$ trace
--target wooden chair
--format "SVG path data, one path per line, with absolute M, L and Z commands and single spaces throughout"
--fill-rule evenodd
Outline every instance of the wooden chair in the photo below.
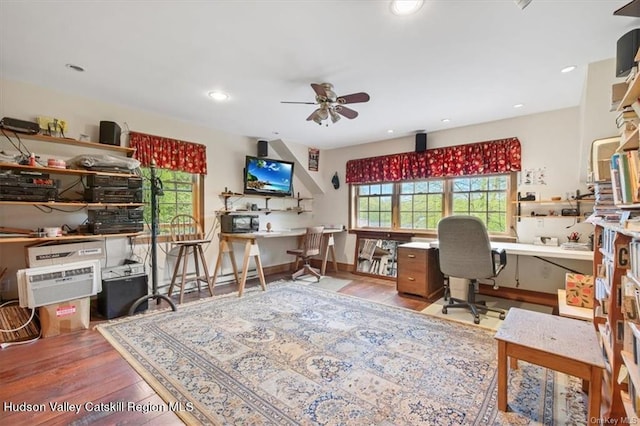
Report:
M 210 243 L 210 240 L 204 238 L 204 233 L 201 226 L 193 216 L 187 215 L 176 215 L 171 222 L 171 235 L 172 243 L 179 248 L 178 253 L 168 294 L 170 298 L 178 276 L 181 276 L 180 287 L 180 296 L 179 303 L 183 303 L 184 291 L 187 282 L 195 280 L 199 291 L 201 290 L 200 281 L 207 283 L 210 295 L 213 296 L 213 286 L 204 255 L 202 245 Z M 188 276 L 187 272 L 189 257 L 192 253 L 195 267 L 195 276 Z M 200 274 L 200 265 L 202 267 L 204 274 Z M 179 268 L 182 263 L 182 269 Z
M 302 248 L 287 250 L 287 254 L 290 254 L 296 256 L 296 265 L 299 259 L 303 259 L 303 267 L 292 275 L 292 279 L 294 280 L 301 276 L 310 274 L 316 277 L 319 281 L 321 277 L 320 271 L 310 266 L 309 259 L 314 256 L 320 254 L 321 250 L 321 244 L 324 230 L 324 226 L 318 226 L 316 227 L 307 227 Z

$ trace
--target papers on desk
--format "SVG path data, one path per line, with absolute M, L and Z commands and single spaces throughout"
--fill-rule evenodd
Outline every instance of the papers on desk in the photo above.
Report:
M 588 243 L 568 242 L 564 243 L 562 243 L 560 247 L 563 249 L 570 250 L 572 250 L 591 251 L 591 249 Z

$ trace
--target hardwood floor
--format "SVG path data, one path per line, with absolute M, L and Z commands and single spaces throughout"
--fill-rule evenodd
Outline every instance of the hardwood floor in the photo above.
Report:
M 167 410 L 162 400 L 155 392 L 102 336 L 98 331 L 91 329 L 38 340 L 34 343 L 7 347 L 0 352 L 0 400 L 3 405 L 0 411 L 0 423 L 15 425 L 71 425 L 158 424 L 167 425 L 182 424 L 177 415 Z M 332 277 L 354 280 L 339 292 L 366 299 L 419 311 L 425 309 L 430 303 L 417 297 L 398 295 L 395 288 L 395 282 L 343 272 L 333 272 Z M 235 285 L 215 286 L 215 295 L 238 291 Z M 278 274 L 267 277 L 268 283 L 284 278 L 286 274 Z M 196 292 L 185 295 L 185 300 L 195 300 L 200 297 Z M 143 412 L 145 408 L 164 407 L 164 412 L 155 411 Z M 62 411 L 52 410 L 50 404 L 67 404 L 61 407 Z M 77 415 L 69 404 L 77 404 L 81 409 Z M 247 283 L 247 288 L 258 286 L 257 279 Z M 130 403 L 136 404 L 137 410 L 126 406 Z M 150 302 L 150 308 L 156 308 L 155 302 Z M 115 404 L 124 400 L 124 407 Z M 201 295 L 209 294 L 204 290 Z

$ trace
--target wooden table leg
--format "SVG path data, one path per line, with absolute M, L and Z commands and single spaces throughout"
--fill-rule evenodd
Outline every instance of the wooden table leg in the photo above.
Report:
M 213 275 L 212 276 L 213 285 L 215 286 L 215 282 L 221 269 L 222 264 L 222 260 L 225 253 L 229 254 L 231 262 L 236 283 L 239 284 L 240 280 L 238 274 L 237 266 L 234 253 L 232 248 L 229 243 L 225 239 L 221 239 L 219 246 L 219 250 Z
M 507 377 L 508 373 L 507 366 L 507 358 L 506 347 L 507 343 L 503 341 L 498 341 L 498 410 L 506 412 L 507 410 L 507 384 L 508 386 Z
M 331 234 L 328 235 L 327 243 L 325 249 L 324 254 L 321 271 L 321 275 L 325 275 L 326 271 L 326 266 L 329 256 L 331 253 L 332 262 L 335 272 L 338 272 L 338 267 L 336 259 L 335 249 L 335 245 L 334 236 Z
M 260 257 L 259 248 L 256 241 L 256 243 L 252 244 L 251 250 L 251 254 L 254 258 L 256 265 L 256 269 L 258 273 L 261 286 L 264 292 L 266 289 L 266 282 L 262 266 Z
M 239 297 L 241 297 L 243 293 L 245 286 L 247 278 L 247 274 L 249 265 L 249 261 L 251 256 L 251 248 L 252 244 L 250 240 L 245 243 L 245 248 L 244 252 L 242 269 L 240 277 L 239 292 Z
M 588 408 L 588 424 L 601 424 L 600 415 L 602 376 L 602 370 L 603 369 L 591 366 L 591 375 L 589 383 Z

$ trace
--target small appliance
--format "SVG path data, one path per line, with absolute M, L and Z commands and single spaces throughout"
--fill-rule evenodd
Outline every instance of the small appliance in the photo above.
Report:
M 255 232 L 259 230 L 259 217 L 256 215 L 225 215 L 221 217 L 221 231 L 224 233 L 244 233 Z

